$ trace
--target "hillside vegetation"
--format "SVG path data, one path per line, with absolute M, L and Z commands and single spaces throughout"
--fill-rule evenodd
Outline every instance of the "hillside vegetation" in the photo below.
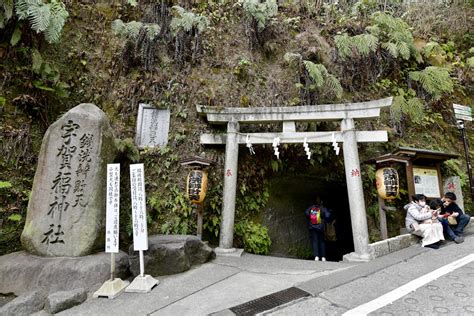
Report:
M 222 147 L 204 148 L 199 143 L 199 135 L 212 129 L 196 112 L 196 104 L 223 107 L 266 107 L 367 101 L 393 96 L 394 104 L 377 120 L 360 122 L 358 128 L 388 130 L 390 142 L 360 146 L 361 161 L 390 151 L 400 145 L 463 154 L 462 144 L 453 118 L 452 103 L 472 106 L 474 94 L 474 3 L 470 1 L 420 1 L 407 5 L 397 1 L 346 1 L 270 0 L 208 1 L 150 0 L 118 1 L 1 0 L 0 9 L 0 254 L 22 249 L 19 242 L 43 133 L 58 117 L 79 103 L 93 102 L 109 115 L 121 153 L 117 160 L 122 164 L 121 227 L 122 248 L 129 244 L 131 234 L 128 165 L 136 161 L 145 163 L 149 233 L 195 234 L 195 213 L 184 193 L 186 170 L 178 163 L 184 156 L 202 154 L 216 161 L 216 166 L 210 169 L 210 186 L 205 205 L 204 227 L 207 240 L 218 241 L 224 156 Z M 265 253 L 270 245 L 264 228 L 259 223 L 259 213 L 269 198 L 267 181 L 269 177 L 303 170 L 320 163 L 328 170 L 342 170 L 343 162 L 335 158 L 330 144 L 310 145 L 316 158 L 309 162 L 300 146 L 283 146 L 281 160 L 274 159 L 271 146 L 258 146 L 256 155 L 251 157 L 243 146 L 240 152 L 236 226 L 238 243 L 257 253 Z M 138 150 L 133 143 L 138 106 L 141 102 L 172 110 L 168 147 Z M 372 241 L 377 239 L 377 201 L 373 187 L 374 166 L 363 165 L 363 175 Z M 444 173 L 461 177 L 467 210 L 472 209 L 465 161 L 461 158 L 443 164 Z M 299 123 L 299 130 L 335 130 L 337 123 Z M 390 235 L 397 234 L 401 219 L 399 214 L 389 218 Z M 277 125 L 246 126 L 244 131 L 274 131 Z M 469 125 L 466 132 L 472 145 L 474 136 Z M 398 204 L 407 201 L 407 192 L 403 190 Z M 332 176 L 343 178 L 342 171 Z

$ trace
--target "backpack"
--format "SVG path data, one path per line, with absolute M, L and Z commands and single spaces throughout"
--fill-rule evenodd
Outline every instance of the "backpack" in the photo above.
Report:
M 321 210 L 317 207 L 312 207 L 310 211 L 310 221 L 312 225 L 317 225 L 321 223 Z

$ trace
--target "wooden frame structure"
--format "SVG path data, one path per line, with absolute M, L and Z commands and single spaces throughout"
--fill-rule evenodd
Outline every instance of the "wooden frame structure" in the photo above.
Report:
M 443 192 L 443 186 L 441 176 L 440 164 L 446 160 L 460 158 L 457 154 L 446 153 L 438 151 L 414 148 L 406 147 L 399 147 L 398 149 L 391 153 L 380 156 L 367 160 L 366 163 L 375 163 L 377 169 L 386 166 L 390 166 L 397 163 L 405 164 L 405 169 L 406 173 L 408 194 L 410 198 L 416 194 L 414 175 L 414 168 L 418 167 L 432 169 L 437 171 L 439 191 L 442 196 Z M 381 235 L 382 239 L 388 239 L 388 234 L 386 218 L 386 211 L 391 209 L 385 206 L 385 201 L 380 197 L 378 198 Z M 441 198 L 441 196 L 427 196 L 430 198 Z

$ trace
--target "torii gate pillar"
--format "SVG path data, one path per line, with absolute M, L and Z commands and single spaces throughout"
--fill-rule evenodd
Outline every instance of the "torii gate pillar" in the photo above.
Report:
M 344 135 L 343 150 L 344 162 L 348 195 L 349 201 L 352 228 L 353 234 L 354 248 L 355 252 L 344 256 L 344 260 L 351 261 L 367 261 L 372 259 L 372 255 L 370 254 L 368 245 L 369 241 L 363 189 L 361 175 L 356 133 L 354 119 L 344 119 L 341 123 L 341 129 Z
M 239 123 L 235 121 L 229 121 L 227 124 L 226 145 L 225 158 L 224 179 L 223 198 L 222 220 L 221 223 L 219 248 L 216 248 L 216 252 L 227 253 L 231 253 L 237 251 L 233 246 L 233 238 L 234 226 L 235 208 L 237 185 L 238 153 L 238 149 L 239 145 L 238 141 Z

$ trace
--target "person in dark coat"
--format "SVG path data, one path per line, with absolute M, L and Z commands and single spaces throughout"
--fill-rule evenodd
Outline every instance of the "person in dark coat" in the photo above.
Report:
M 457 199 L 456 195 L 452 192 L 446 192 L 442 199 L 443 203 L 440 215 L 448 214 L 456 219 L 457 223 L 456 225 L 451 225 L 452 230 L 455 235 L 463 239 L 463 231 L 465 227 L 470 221 L 470 216 L 464 213 L 460 208 L 455 201 Z
M 461 243 L 464 241 L 462 237 L 460 237 L 454 233 L 450 225 L 449 226 L 449 222 L 448 218 L 449 214 L 445 214 L 441 215 L 443 205 L 443 201 L 440 199 L 434 199 L 429 204 L 431 209 L 437 211 L 439 215 L 438 214 L 438 219 L 439 221 L 442 225 L 444 234 L 450 236 L 448 237 L 456 243 Z
M 324 234 L 325 226 L 324 222 L 330 222 L 331 211 L 324 206 L 318 197 L 316 203 L 312 205 L 305 210 L 305 214 L 309 231 L 311 244 L 315 261 L 319 261 L 320 257 L 322 261 L 326 261 L 326 254 Z

